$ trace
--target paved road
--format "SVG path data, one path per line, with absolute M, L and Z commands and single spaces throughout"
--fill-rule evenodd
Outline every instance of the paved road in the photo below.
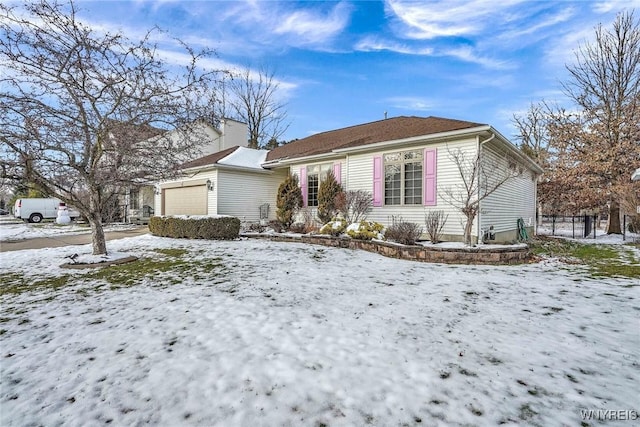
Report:
M 63 235 L 29 239 L 21 240 L 10 242 L 0 242 L 0 252 L 4 252 L 28 249 L 36 249 L 60 247 L 72 245 L 82 245 L 91 243 L 91 233 L 86 234 L 70 235 Z M 138 236 L 149 232 L 148 227 L 143 226 L 132 229 L 119 231 L 110 231 L 105 233 L 105 237 L 107 241 L 129 237 Z

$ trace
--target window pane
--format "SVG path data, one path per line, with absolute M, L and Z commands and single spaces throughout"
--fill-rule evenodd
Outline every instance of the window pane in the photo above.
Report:
M 401 160 L 401 153 L 390 153 L 384 155 L 384 162 L 397 162 Z
M 389 164 L 391 165 L 385 165 L 385 205 L 395 205 L 400 204 L 401 197 L 401 170 L 400 165 Z
M 407 160 L 414 160 L 412 161 L 418 160 L 422 160 L 422 157 L 423 155 L 421 151 L 412 151 L 408 152 L 405 152 L 404 155 L 404 159 Z
M 404 204 L 408 204 L 413 205 L 418 204 L 422 204 L 422 162 L 413 162 L 404 164 Z
M 319 180 L 318 173 L 314 174 L 308 175 L 307 181 L 308 206 L 313 207 L 318 206 L 318 200 Z

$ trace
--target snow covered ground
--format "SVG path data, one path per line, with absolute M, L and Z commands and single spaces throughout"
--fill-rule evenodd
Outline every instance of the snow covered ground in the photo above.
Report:
M 560 222 L 555 224 L 555 231 L 550 223 L 545 223 L 537 229 L 539 235 L 563 237 L 582 243 L 593 244 L 591 243 L 606 244 L 619 244 L 627 242 L 640 242 L 640 234 L 636 233 L 626 232 L 623 241 L 623 236 L 616 234 L 608 235 L 605 231 L 605 227 L 596 228 L 596 239 L 593 238 L 593 234 L 585 238 L 582 235 L 584 229 L 584 225 L 577 222 L 573 224 L 570 222 Z
M 59 225 L 54 222 L 45 222 L 37 224 L 26 223 L 9 216 L 0 219 L 0 242 L 5 241 L 12 241 L 36 238 L 61 236 L 73 234 L 87 234 L 92 232 L 88 224 L 79 224 L 74 222 L 67 225 Z M 105 231 L 111 231 L 131 229 L 136 226 L 134 224 L 116 223 L 114 224 L 105 225 Z
M 224 242 L 173 240 L 148 235 L 109 242 L 110 250 L 150 259 L 189 262 L 180 269 L 148 274 L 141 269 L 135 285 L 109 286 L 94 271 L 58 269 L 68 255 L 90 246 L 2 253 L 2 287 L 19 280 L 33 285 L 32 291 L 3 292 L 0 301 L 1 356 L 0 424 L 4 426 L 43 425 L 110 425 L 217 426 L 488 425 L 581 425 L 581 409 L 637 410 L 640 369 L 640 285 L 628 279 L 593 279 L 583 267 L 553 261 L 519 266 L 463 266 L 428 264 L 386 258 L 367 252 L 256 240 Z M 67 280 L 66 286 L 37 287 L 37 281 L 52 276 Z

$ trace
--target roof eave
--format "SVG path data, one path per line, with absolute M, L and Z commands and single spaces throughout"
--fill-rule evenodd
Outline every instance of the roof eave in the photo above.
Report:
M 376 143 L 353 147 L 350 147 L 333 150 L 332 153 L 349 153 L 374 150 L 391 146 L 443 139 L 447 139 L 461 136 L 477 134 L 491 129 L 491 127 L 487 125 L 480 126 L 452 131 L 442 132 L 431 134 L 421 135 L 413 137 L 380 142 Z
M 413 137 L 386 141 L 352 147 L 341 148 L 332 150 L 329 152 L 308 156 L 296 157 L 273 160 L 263 163 L 263 167 L 275 167 L 323 159 L 328 159 L 351 153 L 369 151 L 383 148 L 390 146 L 415 143 L 440 139 L 446 139 L 460 136 L 477 134 L 492 129 L 488 124 L 471 128 L 464 129 L 417 136 Z
M 217 169 L 226 170 L 231 170 L 247 172 L 263 174 L 273 174 L 273 171 L 267 169 L 259 168 L 261 169 L 242 166 L 232 165 L 227 165 L 219 163 L 215 165 Z
M 502 143 L 508 150 L 527 163 L 536 174 L 540 175 L 544 173 L 544 169 L 535 162 L 535 161 L 525 154 L 493 127 L 489 126 L 489 132 L 495 134 Z
M 313 161 L 341 157 L 341 153 L 333 151 L 314 155 L 288 158 L 284 158 L 267 161 L 262 163 L 262 167 L 267 168 L 273 167 L 282 166 Z

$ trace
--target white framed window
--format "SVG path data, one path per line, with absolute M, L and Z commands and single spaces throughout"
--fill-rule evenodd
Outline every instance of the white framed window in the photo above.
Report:
M 307 206 L 312 207 L 317 207 L 319 203 L 318 202 L 319 187 L 321 182 L 326 178 L 327 174 L 334 168 L 332 163 L 308 166 L 307 167 Z
M 419 150 L 402 152 L 390 153 L 383 155 L 384 169 L 384 205 L 421 205 L 423 201 L 423 152 Z

